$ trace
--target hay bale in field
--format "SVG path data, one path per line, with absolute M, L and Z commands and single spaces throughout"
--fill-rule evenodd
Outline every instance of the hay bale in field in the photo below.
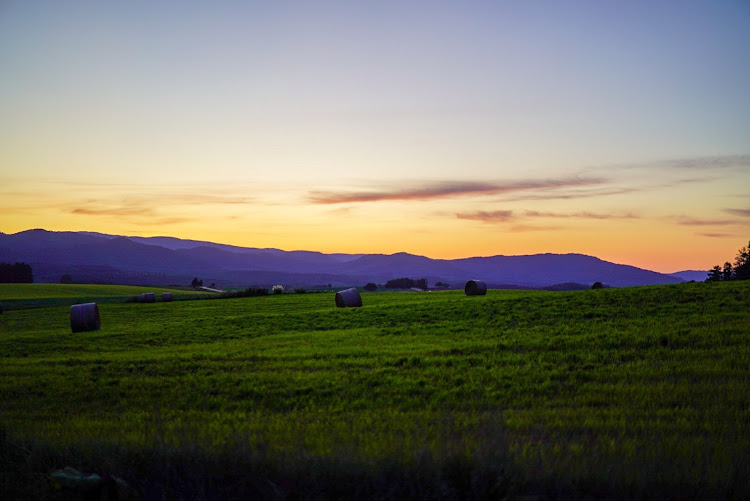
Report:
M 465 294 L 468 296 L 486 295 L 487 290 L 487 286 L 485 282 L 478 280 L 469 280 L 465 286 Z
M 87 303 L 83 304 L 71 305 L 70 316 L 70 320 L 71 328 L 73 333 L 95 330 L 100 330 L 100 319 L 98 307 L 96 303 Z
M 144 303 L 151 303 L 155 302 L 156 298 L 154 293 L 142 293 L 139 297 L 139 302 Z
M 166 292 L 162 293 L 162 301 L 167 302 L 169 302 L 173 301 L 173 294 L 170 292 Z
M 356 288 L 351 288 L 349 289 L 343 290 L 336 293 L 335 298 L 335 302 L 337 307 L 362 307 L 362 300 L 360 294 Z

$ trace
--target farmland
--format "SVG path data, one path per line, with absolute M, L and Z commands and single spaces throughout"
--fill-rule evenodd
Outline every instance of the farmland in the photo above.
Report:
M 46 474 L 65 465 L 122 477 L 143 497 L 190 498 L 251 495 L 261 498 L 370 497 L 469 498 L 514 496 L 740 498 L 750 495 L 750 282 L 729 282 L 561 292 L 490 290 L 486 296 L 466 297 L 461 291 L 363 294 L 363 308 L 334 308 L 333 293 L 289 294 L 230 299 L 147 304 L 101 301 L 101 331 L 70 333 L 69 306 L 78 297 L 101 298 L 129 295 L 97 286 L 73 295 L 54 290 L 61 286 L 1 285 L 0 301 L 15 300 L 18 307 L 0 314 L 0 474 L 0 495 L 47 496 Z
M 75 303 L 95 302 L 100 303 L 107 303 L 132 301 L 145 290 L 159 294 L 166 292 L 174 293 L 176 297 L 186 298 L 193 297 L 206 294 L 190 290 L 176 290 L 169 288 L 147 288 L 136 286 L 110 285 L 62 284 L 34 284 L 30 283 L 12 284 L 6 284 L 0 283 L 0 300 L 5 310 L 36 308 L 48 306 L 68 306 Z

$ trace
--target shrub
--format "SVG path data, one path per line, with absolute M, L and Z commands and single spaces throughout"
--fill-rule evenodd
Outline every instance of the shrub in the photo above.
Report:
M 284 290 L 284 287 L 281 285 L 277 284 L 272 287 L 272 293 L 275 294 L 283 294 Z
M 268 296 L 268 290 L 264 288 L 251 288 L 253 287 L 242 290 L 228 291 L 223 293 L 217 297 L 226 298 L 250 297 L 263 296 Z

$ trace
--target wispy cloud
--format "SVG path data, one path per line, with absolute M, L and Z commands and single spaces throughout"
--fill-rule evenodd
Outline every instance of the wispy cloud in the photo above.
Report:
M 738 169 L 750 167 L 750 154 L 739 154 L 733 155 L 697 156 L 645 162 L 602 165 L 589 167 L 588 169 L 623 169 L 627 170 L 636 169 L 650 170 L 661 169 L 714 171 L 717 170 Z
M 515 233 L 539 231 L 554 231 L 560 229 L 560 227 L 554 226 L 546 226 L 523 223 L 523 216 L 515 215 L 512 210 L 499 210 L 497 211 L 478 211 L 463 213 L 457 213 L 456 216 L 459 219 L 474 221 L 490 224 L 503 224 L 503 231 Z
M 479 221 L 489 223 L 505 223 L 513 220 L 513 210 L 501 210 L 499 211 L 492 211 L 488 212 L 484 211 L 479 211 L 468 213 L 457 213 L 456 216 L 459 219 Z
M 678 225 L 687 226 L 720 226 L 731 225 L 736 223 L 736 221 L 730 220 L 716 220 L 700 219 L 687 216 L 672 216 L 670 219 L 674 220 Z
M 726 208 L 722 211 L 736 216 L 745 217 L 750 217 L 750 209 L 740 209 L 730 208 Z
M 579 171 L 579 175 L 547 179 L 526 179 L 511 181 L 451 181 L 435 182 L 421 186 L 416 183 L 399 182 L 398 187 L 394 186 L 359 190 L 313 190 L 308 192 L 307 201 L 316 204 L 336 204 L 390 201 L 420 201 L 467 196 L 500 196 L 506 201 L 539 200 L 569 200 L 620 195 L 671 188 L 686 184 L 705 183 L 715 180 L 719 171 L 737 170 L 745 172 L 750 165 L 750 154 L 718 156 L 702 156 L 629 164 L 613 164 L 587 167 Z M 647 177 L 636 179 L 618 179 L 617 171 L 640 170 L 650 173 Z M 672 175 L 657 177 L 650 174 L 655 170 Z M 570 217 L 596 217 L 579 215 Z M 624 216 L 604 216 L 608 218 Z
M 308 193 L 308 201 L 317 204 L 333 204 L 390 201 L 416 201 L 475 195 L 485 196 L 528 191 L 544 191 L 604 184 L 606 180 L 599 178 L 586 178 L 576 177 L 569 178 L 499 182 L 450 181 L 438 182 L 419 187 L 364 191 L 312 191 Z
M 90 197 L 85 199 L 68 202 L 64 210 L 72 214 L 81 215 L 129 217 L 134 216 L 151 216 L 163 210 L 168 210 L 181 206 L 188 206 L 192 207 L 206 205 L 242 205 L 252 203 L 252 198 L 229 194 L 177 192 L 164 192 L 160 193 L 135 193 L 114 198 L 108 197 Z
M 115 216 L 119 217 L 132 216 L 149 216 L 155 214 L 152 209 L 145 207 L 96 207 L 91 206 L 87 207 L 79 207 L 73 208 L 69 211 L 71 214 L 97 216 Z
M 586 189 L 576 189 L 562 190 L 551 192 L 531 192 L 516 194 L 502 198 L 506 201 L 528 201 L 551 200 L 572 200 L 593 198 L 597 197 L 619 195 L 643 191 L 648 188 L 638 187 L 621 187 L 619 188 L 607 186 L 597 186 Z
M 707 156 L 699 157 L 692 157 L 669 160 L 661 162 L 655 162 L 651 165 L 658 166 L 662 166 L 676 169 L 719 170 L 729 169 L 750 167 L 750 154 L 741 154 L 739 155 Z
M 735 235 L 724 233 L 696 233 L 696 235 L 705 237 L 714 238 L 721 238 L 732 237 Z
M 630 213 L 620 214 L 616 214 L 594 213 L 586 211 L 573 213 L 565 213 L 543 212 L 527 210 L 523 214 L 528 217 L 550 218 L 583 219 L 595 219 L 599 220 L 616 219 L 638 219 L 638 217 Z
M 494 224 L 495 223 L 503 223 L 518 222 L 528 218 L 548 219 L 592 219 L 599 220 L 622 219 L 638 219 L 638 217 L 630 213 L 620 214 L 595 213 L 586 211 L 571 213 L 545 212 L 530 210 L 526 210 L 519 213 L 515 213 L 511 210 L 500 210 L 496 211 L 480 211 L 457 213 L 456 216 L 458 219 L 471 220 Z

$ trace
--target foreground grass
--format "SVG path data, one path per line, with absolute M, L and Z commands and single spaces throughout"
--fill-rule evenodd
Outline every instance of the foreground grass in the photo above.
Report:
M 155 304 L 103 304 L 101 332 L 70 334 L 67 307 L 5 312 L 0 318 L 0 454 L 8 481 L 0 482 L 0 492 L 46 495 L 44 478 L 51 469 L 69 465 L 124 477 L 144 497 L 207 497 L 254 494 L 258 497 L 493 497 L 529 493 L 555 496 L 738 498 L 748 496 L 750 437 L 750 283 L 734 282 L 555 293 L 532 291 L 490 291 L 486 297 L 467 298 L 459 292 L 364 294 L 364 308 L 334 309 L 333 294 L 297 295 Z

